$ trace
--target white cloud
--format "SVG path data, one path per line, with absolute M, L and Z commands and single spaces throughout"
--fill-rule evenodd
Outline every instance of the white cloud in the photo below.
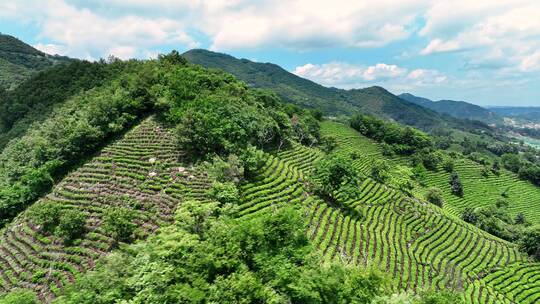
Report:
M 65 46 L 61 45 L 53 44 L 45 44 L 39 43 L 33 46 L 33 47 L 45 53 L 52 55 L 64 55 L 66 54 L 66 50 Z
M 232 5 L 209 5 L 205 0 L 203 6 L 204 21 L 202 25 L 203 30 L 213 39 L 212 49 L 253 48 L 267 46 L 276 46 L 294 49 L 306 49 L 320 47 L 333 47 L 337 46 L 354 47 L 379 47 L 389 43 L 407 38 L 412 32 L 410 25 L 414 23 L 414 19 L 425 5 L 425 1 L 416 0 L 394 1 L 387 0 L 379 1 L 358 1 L 336 0 L 331 2 L 325 1 L 301 0 L 278 2 L 266 0 L 253 2 L 245 1 L 237 1 Z
M 415 86 L 422 86 L 440 84 L 444 83 L 448 81 L 448 77 L 436 70 L 424 69 L 416 69 L 410 72 L 409 72 L 406 78 L 407 80 L 412 82 Z
M 377 64 L 369 67 L 364 71 L 363 76 L 365 80 L 371 81 L 379 79 L 392 78 L 398 77 L 406 73 L 406 69 L 401 68 L 395 65 L 389 65 L 382 63 Z
M 42 37 L 66 46 L 70 55 L 80 54 L 91 47 L 102 52 L 117 47 L 139 47 L 135 54 L 141 54 L 140 48 L 146 48 L 161 43 L 177 43 L 192 47 L 199 45 L 188 33 L 191 29 L 210 37 L 212 49 L 222 50 L 258 48 L 271 46 L 299 50 L 327 47 L 377 47 L 408 38 L 413 32 L 414 19 L 428 6 L 424 0 L 385 0 L 377 1 L 361 0 L 357 1 L 337 0 L 331 2 L 319 0 L 292 0 L 281 2 L 266 0 L 251 1 L 247 0 L 179 0 L 111 0 L 105 5 L 99 0 L 29 0 L 22 4 L 16 0 L 3 0 L 0 6 L 4 12 L 0 14 L 37 23 L 42 30 Z
M 116 17 L 107 17 L 99 15 L 88 9 L 80 8 L 67 4 L 63 0 L 37 1 L 28 1 L 22 5 L 15 1 L 9 0 L 2 6 L 11 8 L 9 12 L 3 12 L 6 17 L 28 18 L 27 21 L 36 23 L 41 30 L 40 37 L 45 38 L 53 43 L 36 45 L 47 52 L 56 52 L 70 56 L 86 58 L 105 57 L 112 54 L 122 58 L 135 57 L 145 57 L 147 50 L 155 46 L 166 44 L 191 48 L 199 45 L 185 30 L 186 26 L 180 21 L 164 18 L 148 18 L 132 15 Z
M 419 33 L 423 36 L 431 39 L 428 45 L 419 52 L 423 55 L 462 50 L 467 69 L 480 68 L 495 68 L 501 70 L 512 70 L 516 72 L 536 71 L 539 65 L 538 52 L 540 48 L 540 2 L 536 1 L 512 0 L 481 0 L 476 1 L 458 0 L 454 1 L 438 1 L 425 13 L 426 23 Z
M 383 85 L 392 88 L 401 88 L 415 86 L 429 86 L 440 85 L 448 82 L 448 77 L 435 70 L 425 69 L 416 69 L 409 72 L 407 69 L 391 64 L 380 63 L 370 66 L 363 66 L 340 62 L 332 62 L 318 65 L 309 63 L 295 68 L 293 72 L 297 75 L 311 80 L 326 86 L 330 86 L 348 89 L 364 87 L 374 85 Z
M 457 41 L 444 41 L 440 39 L 433 39 L 420 53 L 423 55 L 428 55 L 433 53 L 450 52 L 460 50 L 460 43 Z

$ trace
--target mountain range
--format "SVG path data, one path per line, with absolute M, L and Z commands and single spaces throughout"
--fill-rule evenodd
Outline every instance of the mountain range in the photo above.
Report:
M 427 129 L 455 124 L 453 120 L 446 118 L 431 110 L 402 99 L 389 92 L 385 89 L 377 86 L 368 88 L 347 90 L 335 88 L 328 88 L 289 72 L 277 65 L 270 63 L 259 63 L 244 59 L 238 59 L 232 56 L 200 49 L 195 49 L 182 54 L 191 62 L 205 67 L 222 69 L 247 83 L 252 87 L 270 89 L 287 101 L 302 107 L 321 109 L 327 115 L 351 115 L 357 112 L 366 113 L 423 129 Z
M 493 111 L 464 101 L 444 100 L 435 101 L 425 98 L 416 96 L 409 93 L 404 93 L 397 96 L 400 98 L 421 106 L 430 109 L 439 113 L 447 114 L 454 117 L 462 119 L 475 120 L 490 123 L 498 124 L 503 122 L 502 117 Z
M 489 110 L 498 114 L 502 116 L 523 119 L 533 122 L 540 122 L 540 107 L 523 107 L 501 106 L 496 107 L 489 107 Z

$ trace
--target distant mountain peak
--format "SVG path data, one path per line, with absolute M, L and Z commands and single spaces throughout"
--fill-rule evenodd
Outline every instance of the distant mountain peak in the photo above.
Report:
M 474 104 L 463 101 L 443 100 L 434 101 L 427 98 L 419 97 L 409 93 L 404 93 L 397 96 L 404 100 L 405 100 L 435 111 L 442 114 L 446 114 L 460 119 L 475 120 L 487 123 L 502 123 L 502 118 L 498 115 L 490 110 Z
M 425 129 L 435 126 L 447 125 L 450 121 L 433 111 L 408 102 L 401 99 L 380 86 L 376 86 L 362 89 L 345 90 L 325 87 L 312 81 L 300 77 L 272 63 L 264 63 L 254 62 L 247 59 L 238 59 L 230 55 L 199 49 L 193 49 L 182 54 L 191 62 L 207 67 L 222 69 L 234 75 L 250 85 L 255 87 L 272 89 L 285 100 L 299 106 L 311 108 L 319 108 L 328 115 L 351 115 L 357 112 L 370 114 Z

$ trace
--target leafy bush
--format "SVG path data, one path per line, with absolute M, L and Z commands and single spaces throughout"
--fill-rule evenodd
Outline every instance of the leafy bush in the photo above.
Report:
M 203 233 L 209 229 L 211 220 L 216 218 L 221 212 L 221 210 L 218 203 L 212 202 L 202 202 L 194 200 L 188 200 L 180 204 L 175 212 L 175 222 L 178 227 L 187 231 L 190 233 L 200 235 L 198 236 L 203 237 Z
M 415 165 L 421 163 L 427 169 L 432 171 L 436 171 L 439 165 L 442 161 L 443 159 L 443 155 L 438 151 L 432 151 L 424 149 L 414 154 L 413 159 L 413 165 Z
M 354 196 L 358 190 L 358 174 L 351 164 L 351 159 L 347 157 L 335 155 L 333 154 L 320 160 L 314 164 L 314 169 L 313 174 L 308 178 L 313 191 L 320 196 L 333 202 L 336 202 L 338 191 L 347 196 Z
M 521 239 L 519 242 L 520 249 L 536 259 L 540 261 L 540 226 L 536 225 L 525 230 Z
M 475 209 L 467 208 L 462 213 L 462 219 L 500 238 L 513 242 L 519 242 L 524 236 L 523 231 L 530 225 L 522 214 L 518 214 L 514 220 L 508 213 L 508 202 L 503 199 L 499 199 L 493 206 L 479 207 Z
M 454 171 L 454 166 L 455 168 L 454 161 L 452 159 L 448 158 L 443 162 L 442 166 L 445 171 L 445 172 L 450 173 Z
M 350 126 L 365 136 L 387 144 L 392 145 L 394 152 L 401 154 L 410 154 L 423 149 L 432 147 L 433 143 L 430 137 L 426 134 L 410 127 L 403 127 L 395 123 L 391 123 L 368 115 L 358 114 L 350 119 Z
M 253 176 L 264 164 L 266 159 L 263 152 L 252 146 L 249 146 L 241 153 L 240 158 L 244 167 L 244 174 L 248 177 Z
M 59 219 L 58 225 L 55 230 L 55 234 L 59 237 L 63 238 L 65 242 L 69 242 L 79 237 L 84 234 L 85 230 L 86 221 L 87 219 L 86 215 L 79 211 L 73 210 L 67 210 L 62 213 Z
M 325 136 L 321 138 L 321 142 L 320 146 L 321 150 L 322 150 L 328 154 L 329 153 L 333 151 L 337 146 L 337 141 L 335 137 L 333 136 Z
M 137 226 L 134 222 L 135 216 L 135 212 L 129 209 L 122 207 L 109 207 L 106 211 L 103 217 L 102 227 L 106 233 L 110 235 L 114 240 L 119 241 L 126 242 L 132 240 L 135 230 Z
M 466 207 L 463 211 L 461 217 L 464 221 L 472 224 L 476 224 L 478 220 L 477 216 L 473 209 L 469 207 Z
M 425 197 L 427 201 L 431 203 L 440 207 L 444 207 L 443 206 L 444 201 L 442 196 L 442 192 L 439 188 L 433 187 L 429 189 Z
M 463 185 L 461 181 L 457 172 L 452 172 L 450 179 L 451 192 L 455 195 L 461 197 L 463 197 L 464 194 Z
M 309 113 L 295 108 L 291 113 L 286 113 L 285 107 L 281 105 L 280 100 L 274 95 L 259 91 L 249 90 L 246 85 L 229 76 L 221 75 L 216 75 L 211 78 L 204 74 L 193 71 L 188 71 L 196 81 L 217 82 L 211 85 L 207 83 L 202 87 L 193 88 L 200 93 L 187 95 L 185 91 L 168 93 L 168 109 L 167 119 L 177 125 L 176 132 L 179 146 L 194 155 L 205 158 L 209 155 L 227 155 L 233 153 L 238 155 L 250 145 L 264 149 L 279 148 L 291 140 L 312 144 L 318 141 L 319 124 Z M 174 83 L 185 79 L 186 75 L 174 73 L 168 81 Z M 211 86 L 213 91 L 204 90 L 205 86 Z
M 389 177 L 389 175 L 390 167 L 386 161 L 382 160 L 377 160 L 374 164 L 371 169 L 371 177 L 376 181 L 380 183 L 385 183 Z
M 413 175 L 416 180 L 422 185 L 425 185 L 426 180 L 427 176 L 427 171 L 423 164 L 422 163 L 418 163 L 413 169 Z
M 4 295 L 0 297 L 0 304 L 35 304 L 39 303 L 36 295 L 33 291 L 21 289 L 15 289 Z
M 443 291 L 428 291 L 420 293 L 420 299 L 414 302 L 418 304 L 464 304 L 465 302 L 462 295 L 454 292 L 442 290 Z
M 214 156 L 211 163 L 206 161 L 203 165 L 204 170 L 215 180 L 221 182 L 230 182 L 237 183 L 244 179 L 244 168 L 242 163 L 240 159 L 234 154 L 230 154 L 224 161 L 222 157 Z
M 83 275 L 56 300 L 59 304 L 112 303 L 120 302 L 145 303 L 204 303 L 208 302 L 255 303 L 370 303 L 376 297 L 389 292 L 385 279 L 375 272 L 336 263 L 324 264 L 318 256 L 311 254 L 313 249 L 305 233 L 306 225 L 299 211 L 289 208 L 282 208 L 267 216 L 241 221 L 215 215 L 220 213 L 219 209 L 194 202 L 180 208 L 178 222 L 166 228 L 161 233 L 145 242 L 135 244 L 108 256 L 92 270 Z
M 236 205 L 239 201 L 239 192 L 235 184 L 230 182 L 220 183 L 222 182 L 214 182 L 210 191 L 210 196 L 222 204 L 231 204 Z
M 48 202 L 47 203 L 35 205 L 29 212 L 28 215 L 31 221 L 35 224 L 41 227 L 41 231 L 49 234 L 53 233 L 57 226 L 62 212 L 61 206 L 59 204 Z

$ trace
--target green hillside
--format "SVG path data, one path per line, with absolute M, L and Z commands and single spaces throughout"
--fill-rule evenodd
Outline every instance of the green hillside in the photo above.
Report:
M 527 181 L 520 180 L 516 174 L 503 170 L 497 176 L 491 172 L 486 176 L 482 175 L 484 166 L 462 156 L 461 156 L 454 159 L 454 170 L 459 174 L 464 186 L 464 197 L 459 197 L 452 194 L 449 182 L 450 174 L 443 169 L 441 164 L 436 171 L 428 171 L 423 181 L 426 185 L 420 185 L 416 183 L 414 191 L 418 198 L 423 198 L 426 191 L 431 187 L 436 187 L 442 190 L 444 201 L 444 209 L 450 214 L 459 216 L 465 208 L 470 207 L 490 206 L 494 205 L 504 191 L 509 204 L 508 210 L 513 218 L 519 213 L 523 213 L 529 220 L 535 223 L 540 222 L 540 188 Z M 368 138 L 364 137 L 354 130 L 342 124 L 328 121 L 323 123 L 321 131 L 323 135 L 335 137 L 339 143 L 344 145 L 343 153 L 357 153 L 359 158 L 353 162 L 358 170 L 367 176 L 371 175 L 371 169 L 375 163 L 373 160 L 384 160 L 391 165 L 389 184 L 397 189 L 404 180 L 412 179 L 411 157 L 387 157 L 383 155 L 384 149 L 380 144 Z
M 0 33 L 0 89 L 12 89 L 36 72 L 43 70 L 59 63 L 71 61 L 66 57 L 49 55 L 39 51 L 14 37 Z
M 308 80 L 295 75 L 274 64 L 268 63 L 257 63 L 244 59 L 237 59 L 229 55 L 196 49 L 182 54 L 191 62 L 211 68 L 218 68 L 230 73 L 254 87 L 259 88 L 271 89 L 285 100 L 303 107 L 321 109 L 326 115 L 351 115 L 359 111 L 365 113 L 397 121 L 401 123 L 427 129 L 449 125 L 459 125 L 454 120 L 445 118 L 430 110 L 403 100 L 380 87 L 372 87 L 364 89 L 345 90 L 333 88 L 327 88 Z
M 409 198 L 368 178 L 361 182 L 359 196 L 346 202 L 347 207 L 359 211 L 356 215 L 309 194 L 304 185 L 314 163 L 326 154 L 315 147 L 295 146 L 273 154 L 266 154 L 264 165 L 250 178 L 240 185 L 240 200 L 233 214 L 241 222 L 270 217 L 281 209 L 292 205 L 302 209 L 308 224 L 306 234 L 313 246 L 323 257 L 324 263 L 343 263 L 362 268 L 368 266 L 378 268 L 392 277 L 390 290 L 397 293 L 401 290 L 419 291 L 429 288 L 445 288 L 463 292 L 467 303 L 534 303 L 540 296 L 540 285 L 533 280 L 540 268 L 527 260 L 514 245 L 496 238 L 446 213 L 440 208 Z M 80 210 L 88 216 L 86 237 L 67 247 L 55 236 L 46 235 L 34 224 L 26 212 L 2 232 L 0 248 L 4 255 L 0 262 L 4 291 L 18 286 L 35 290 L 43 301 L 50 301 L 72 282 L 82 279 L 81 272 L 95 267 L 97 260 L 114 247 L 114 241 L 102 227 L 103 218 L 112 207 L 121 206 L 134 210 L 134 218 L 142 238 L 175 219 L 174 210 L 183 203 L 194 199 L 203 204 L 211 201 L 207 190 L 212 187 L 211 178 L 199 168 L 177 162 L 178 153 L 170 130 L 151 118 L 145 120 L 121 139 L 106 148 L 94 159 L 69 175 L 48 195 L 37 203 L 34 209 L 52 202 L 60 204 L 63 210 Z M 349 140 L 339 141 L 335 152 L 347 154 L 355 150 L 363 152 L 353 165 L 361 172 L 367 169 L 378 148 L 367 139 L 361 138 L 352 130 L 327 121 L 323 126 L 323 133 L 341 134 Z M 357 137 L 359 142 L 351 141 L 351 136 Z
M 242 71 L 253 68 L 253 83 L 245 83 L 224 72 L 191 64 L 176 52 L 146 61 L 77 62 L 55 66 L 31 77 L 3 96 L 0 141 L 0 303 L 95 303 L 401 303 L 523 303 L 540 302 L 540 211 L 540 188 L 519 175 L 504 169 L 512 156 L 533 158 L 517 150 L 498 165 L 479 159 L 479 148 L 467 154 L 437 146 L 444 132 L 434 137 L 418 130 L 368 116 L 333 119 L 311 110 L 323 104 L 341 107 L 332 94 L 345 94 L 351 108 L 405 123 L 430 116 L 430 120 L 415 123 L 424 127 L 457 122 L 408 104 L 379 87 L 347 91 L 323 88 L 273 66 L 244 61 Z M 293 87 L 307 95 L 309 86 L 320 89 L 319 104 L 302 104 L 287 98 Z M 206 51 L 205 56 L 216 56 L 238 68 L 238 60 Z M 271 69 L 279 76 L 265 78 Z M 252 87 L 272 88 L 277 93 Z M 259 78 L 269 82 L 259 87 Z
M 0 195 L 4 227 L 1 232 L 0 285 L 6 296 L 0 300 L 18 303 L 35 295 L 40 302 L 79 303 L 95 303 L 98 296 L 105 303 L 131 298 L 147 303 L 164 303 L 159 298 L 164 297 L 173 302 L 198 297 L 202 299 L 250 297 L 254 299 L 324 303 L 326 298 L 339 296 L 345 299 L 371 299 L 393 292 L 379 275 L 342 263 L 326 264 L 311 247 L 302 218 L 296 215 L 303 207 L 302 203 L 288 205 L 296 209 L 247 221 L 242 219 L 263 204 L 276 205 L 286 197 L 277 192 L 270 201 L 257 191 L 267 186 L 249 188 L 250 182 L 261 182 L 259 172 L 270 159 L 261 149 L 272 150 L 313 143 L 318 139 L 318 124 L 306 111 L 281 104 L 274 95 L 249 89 L 229 75 L 188 65 L 177 54 L 173 53 L 158 60 L 136 63 L 137 68 L 110 82 L 70 97 L 23 135 L 11 141 L 4 150 L 3 173 L 6 177 Z M 161 282 L 171 293 L 153 292 L 150 285 L 140 285 L 144 291 L 137 292 L 127 280 L 125 293 L 103 293 L 106 288 L 125 288 L 120 277 L 133 274 L 121 266 L 103 267 L 103 263 L 128 263 L 130 254 L 147 252 L 170 259 L 178 252 L 172 249 L 193 248 L 200 241 L 199 251 L 175 270 L 184 271 L 186 289 L 176 290 L 178 275 Z M 215 217 L 216 233 L 202 240 L 205 217 Z M 126 244 L 143 239 L 159 230 L 158 235 L 132 251 Z M 95 154 L 101 145 L 135 125 L 137 126 Z M 295 188 L 293 195 L 305 195 L 301 183 L 284 181 Z M 154 262 L 141 263 L 134 260 L 135 273 L 143 270 L 137 267 L 154 267 Z M 203 263 L 196 262 L 201 254 L 217 254 Z M 293 286 L 285 282 L 297 277 L 295 271 L 304 278 Z M 229 284 L 248 284 L 249 288 L 230 289 Z M 241 246 L 240 256 L 235 255 L 235 247 L 225 250 L 229 244 Z M 77 162 L 89 157 L 89 161 L 70 172 Z M 330 276 L 341 282 L 330 286 L 325 280 Z M 235 177 L 228 182 L 218 178 L 222 174 Z M 271 226 L 273 230 L 265 236 L 260 233 Z M 419 297 L 439 297 L 430 293 Z M 219 225 L 231 227 L 230 233 Z M 217 246 L 214 253 L 207 245 Z M 124 271 L 101 274 L 116 269 Z M 156 267 L 160 273 L 168 268 Z M 154 245 L 163 248 L 153 252 Z M 157 244 L 161 237 L 168 240 Z M 114 259 L 119 254 L 127 258 Z M 205 277 L 202 269 L 210 272 Z M 143 118 L 152 112 L 155 116 Z M 255 246 L 250 242 L 263 242 Z

